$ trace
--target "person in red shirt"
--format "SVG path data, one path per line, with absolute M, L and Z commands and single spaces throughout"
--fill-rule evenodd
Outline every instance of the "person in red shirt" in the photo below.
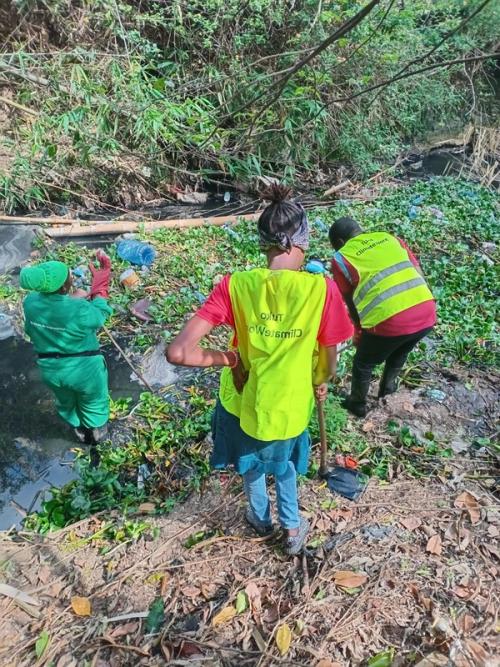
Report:
M 332 260 L 332 273 L 347 306 L 355 329 L 354 343 L 357 349 L 353 362 L 351 392 L 344 402 L 344 407 L 357 416 L 364 417 L 367 412 L 366 400 L 374 366 L 386 362 L 379 388 L 379 398 L 396 391 L 398 378 L 409 354 L 419 341 L 431 331 L 436 321 L 436 306 L 429 289 L 413 301 L 421 301 L 406 308 L 408 292 L 403 291 L 406 283 L 401 284 L 400 297 L 393 296 L 394 288 L 384 289 L 383 279 L 397 274 L 397 270 L 408 271 L 412 264 L 418 275 L 408 282 L 425 284 L 419 262 L 403 240 L 384 233 L 365 234 L 357 222 L 351 218 L 345 217 L 336 221 L 331 227 L 329 233 L 330 242 L 336 251 Z M 393 314 L 371 326 L 364 326 L 355 303 L 356 296 L 364 298 L 358 289 L 361 280 L 365 287 L 365 295 L 371 283 L 374 296 L 383 302 L 385 293 L 390 293 Z M 352 245 L 346 246 L 351 239 L 357 239 L 357 248 L 367 248 L 363 261 L 359 262 L 359 270 L 354 267 L 355 260 L 349 261 L 348 257 L 356 257 L 361 252 Z M 396 264 L 387 258 L 397 255 L 393 250 L 396 242 L 404 251 Z M 399 307 L 394 302 L 397 298 L 401 299 Z M 392 248 L 391 255 L 387 251 L 387 247 Z M 373 259 L 373 269 L 369 264 Z M 350 247 L 351 253 L 346 251 Z
M 301 205 L 288 199 L 288 189 L 276 184 L 271 186 L 265 197 L 270 202 L 258 220 L 259 245 L 267 257 L 267 268 L 257 268 L 228 275 L 217 284 L 206 302 L 189 321 L 167 349 L 167 359 L 174 364 L 204 367 L 215 366 L 226 367 L 221 374 L 221 388 L 212 423 L 213 449 L 211 463 L 216 470 L 232 466 L 241 475 L 248 502 L 246 520 L 261 536 L 272 532 L 273 526 L 265 475 L 274 475 L 279 523 L 284 530 L 286 554 L 299 554 L 307 538 L 309 523 L 299 512 L 296 475 L 307 472 L 310 441 L 307 425 L 315 400 L 325 400 L 326 383 L 336 365 L 336 345 L 352 336 L 352 327 L 340 294 L 332 280 L 300 271 L 309 242 L 309 231 L 307 217 Z M 234 331 L 228 352 L 200 347 L 200 342 L 217 325 L 227 325 Z M 314 362 L 317 351 L 320 361 L 314 371 Z

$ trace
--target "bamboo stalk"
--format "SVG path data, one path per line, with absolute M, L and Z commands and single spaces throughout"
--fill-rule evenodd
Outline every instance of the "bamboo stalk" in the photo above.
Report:
M 39 116 L 38 112 L 31 109 L 15 101 L 0 95 L 0 103 L 7 105 L 22 111 L 25 113 L 35 116 Z
M 50 228 L 45 230 L 46 234 L 52 238 L 105 235 L 108 234 L 119 234 L 133 232 L 143 228 L 146 231 L 151 231 L 159 229 L 170 228 L 174 229 L 200 227 L 205 225 L 212 226 L 219 226 L 236 223 L 240 220 L 255 220 L 259 216 L 258 212 L 253 214 L 235 215 L 230 215 L 222 217 L 206 218 L 194 218 L 163 220 L 139 222 L 128 221 L 92 223 L 87 225 L 77 223 L 61 228 Z
M 317 412 L 320 434 L 320 465 L 319 472 L 320 476 L 324 476 L 328 473 L 327 458 L 327 440 L 326 429 L 323 405 L 321 402 L 317 401 Z
M 323 197 L 327 197 L 346 188 L 350 185 L 351 185 L 351 181 L 350 180 L 346 180 L 338 184 L 333 186 L 329 188 L 323 193 Z
M 63 217 L 39 217 L 0 215 L 0 224 L 19 225 L 34 225 L 47 224 L 51 225 L 60 224 L 74 224 L 76 220 Z

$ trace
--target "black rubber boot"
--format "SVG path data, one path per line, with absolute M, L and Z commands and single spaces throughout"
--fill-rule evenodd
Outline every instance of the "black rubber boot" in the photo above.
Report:
M 80 426 L 73 429 L 73 431 L 76 436 L 76 437 L 80 443 L 84 444 L 86 441 L 87 433 L 85 428 Z
M 100 462 L 100 458 L 99 453 L 95 444 L 91 444 L 89 450 L 89 452 L 90 466 L 95 468 L 99 466 Z
M 97 444 L 101 442 L 105 439 L 108 433 L 108 424 L 106 423 L 101 427 L 97 428 L 89 429 L 91 434 L 91 444 Z
M 378 397 L 381 398 L 385 396 L 396 392 L 398 388 L 398 378 L 402 370 L 400 367 L 396 368 L 392 367 L 388 367 L 386 363 L 380 383 L 379 388 Z
M 366 400 L 370 386 L 371 375 L 364 377 L 359 376 L 355 369 L 353 371 L 350 395 L 343 400 L 342 406 L 357 417 L 365 417 L 368 411 Z
M 81 426 L 73 429 L 73 430 L 79 442 L 83 444 L 91 444 L 93 440 L 92 435 L 92 429 L 85 427 Z

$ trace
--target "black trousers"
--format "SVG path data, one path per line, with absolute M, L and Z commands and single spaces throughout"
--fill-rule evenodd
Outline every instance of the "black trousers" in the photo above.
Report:
M 395 374 L 402 369 L 409 354 L 416 344 L 430 332 L 433 327 L 429 327 L 415 333 L 391 337 L 380 336 L 363 331 L 353 362 L 351 394 L 352 399 L 363 402 L 366 396 L 374 367 L 385 362 L 385 374 L 391 369 Z

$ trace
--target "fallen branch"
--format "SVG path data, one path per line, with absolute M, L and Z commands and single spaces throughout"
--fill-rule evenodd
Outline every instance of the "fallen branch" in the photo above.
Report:
M 328 189 L 323 193 L 323 197 L 326 197 L 331 195 L 332 194 L 342 190 L 349 186 L 351 183 L 351 181 L 347 180 L 345 181 L 344 181 L 339 184 L 333 186 Z
M 67 217 L 38 217 L 20 216 L 0 215 L 0 224 L 17 225 L 34 225 L 47 224 L 51 225 L 68 224 L 74 224 L 75 220 Z
M 403 74 L 399 74 L 389 79 L 376 84 L 371 85 L 362 89 L 357 92 L 347 96 L 331 99 L 323 105 L 317 113 L 308 123 L 316 119 L 326 109 L 332 105 L 351 101 L 371 91 L 391 85 L 396 82 L 425 72 L 444 67 L 449 67 L 458 64 L 473 62 L 478 62 L 490 59 L 496 59 L 500 58 L 500 52 L 492 52 L 483 55 L 438 62 L 407 72 Z
M 121 622 L 127 620 L 139 618 L 142 619 L 148 617 L 149 613 L 148 611 L 142 611 L 138 612 L 133 612 L 127 613 L 112 617 L 106 619 L 106 623 L 115 622 Z
M 110 234 L 119 234 L 137 231 L 142 228 L 145 231 L 150 231 L 167 228 L 177 229 L 207 226 L 222 226 L 228 224 L 234 224 L 241 220 L 256 220 L 259 214 L 254 212 L 253 214 L 235 215 L 229 215 L 224 217 L 206 218 L 194 218 L 162 220 L 139 222 L 126 222 L 122 221 L 118 222 L 97 222 L 86 225 L 79 223 L 75 223 L 70 226 L 62 228 L 52 228 L 46 230 L 47 235 L 52 238 L 83 236 L 92 236 Z
M 134 365 L 127 354 L 121 347 L 116 340 L 108 328 L 103 324 L 103 329 L 105 333 L 113 344 L 134 373 L 137 377 L 143 384 L 150 393 L 155 394 L 156 392 L 146 380 L 140 372 Z
M 37 112 L 25 106 L 3 96 L 0 96 L 0 103 L 7 105 L 22 111 L 25 113 L 35 116 L 39 116 L 38 112 Z
M 24 592 L 14 587 L 7 584 L 1 583 L 0 586 L 0 594 L 10 598 L 17 602 L 20 602 L 34 606 L 40 606 L 41 602 Z

